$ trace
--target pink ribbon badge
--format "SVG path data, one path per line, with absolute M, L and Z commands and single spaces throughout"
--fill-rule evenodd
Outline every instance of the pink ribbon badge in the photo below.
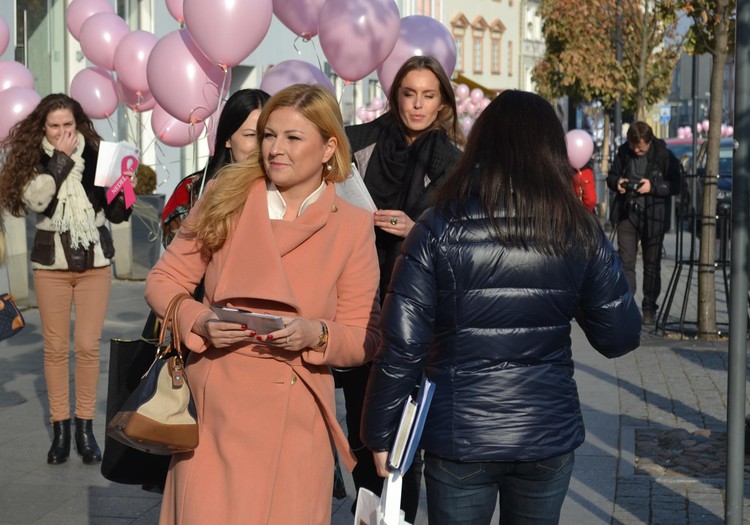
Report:
M 108 205 L 122 190 L 124 194 L 126 208 L 130 208 L 134 203 L 136 199 L 130 176 L 126 174 L 137 171 L 138 164 L 138 160 L 135 156 L 129 155 L 123 158 L 121 165 L 121 176 L 107 191 L 106 196 Z

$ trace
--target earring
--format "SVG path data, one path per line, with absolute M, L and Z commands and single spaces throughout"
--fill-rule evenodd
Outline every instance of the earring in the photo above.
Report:
M 326 163 L 326 169 L 327 171 L 331 171 L 332 169 L 332 165 L 330 163 Z

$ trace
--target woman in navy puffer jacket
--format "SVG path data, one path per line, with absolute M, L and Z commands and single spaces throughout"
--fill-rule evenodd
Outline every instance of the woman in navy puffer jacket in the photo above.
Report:
M 370 375 L 361 436 L 373 453 L 380 475 L 387 475 L 386 459 L 404 402 L 423 372 L 437 384 L 421 443 L 424 448 L 429 524 L 489 524 L 499 493 L 502 524 L 557 524 L 573 468 L 573 452 L 585 439 L 571 350 L 571 321 L 575 318 L 596 350 L 610 358 L 623 355 L 640 345 L 641 318 L 618 257 L 593 216 L 582 206 L 571 189 L 574 171 L 568 165 L 564 132 L 551 105 L 535 94 L 509 90 L 499 95 L 478 117 L 459 165 L 443 184 L 435 207 L 424 213 L 404 243 L 383 307 L 381 322 L 383 341 Z

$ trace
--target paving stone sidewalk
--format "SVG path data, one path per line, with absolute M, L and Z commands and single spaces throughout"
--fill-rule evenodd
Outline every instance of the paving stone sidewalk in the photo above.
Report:
M 727 380 L 727 342 L 707 343 L 645 333 L 641 349 L 621 358 L 609 361 L 592 350 L 577 326 L 572 333 L 576 371 L 588 439 L 576 453 L 576 465 L 561 519 L 561 525 L 706 525 L 723 523 L 725 488 L 721 464 L 722 433 L 726 432 Z M 84 466 L 76 456 L 61 466 L 48 466 L 45 460 L 51 437 L 41 356 L 41 337 L 38 312 L 33 308 L 24 312 L 29 324 L 21 333 L 0 345 L 0 525 L 156 525 L 161 498 L 138 487 L 113 484 L 102 478 L 97 467 Z M 114 281 L 102 342 L 102 365 L 95 432 L 103 442 L 109 338 L 138 336 L 148 313 L 143 300 L 143 282 Z M 352 524 L 350 509 L 354 492 L 350 476 L 345 472 L 348 498 L 332 501 L 333 525 Z M 669 256 L 664 260 L 663 277 L 665 290 L 674 266 Z M 750 524 L 750 493 L 746 482 L 744 509 L 745 523 Z M 415 525 L 427 524 L 423 503 Z M 720 296 L 720 316 L 726 316 L 726 305 Z M 339 419 L 343 421 L 343 405 L 339 391 Z

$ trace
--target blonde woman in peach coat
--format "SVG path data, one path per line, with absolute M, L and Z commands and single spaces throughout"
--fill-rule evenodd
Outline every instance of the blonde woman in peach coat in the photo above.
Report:
M 173 456 L 161 511 L 161 524 L 330 524 L 335 449 L 346 468 L 353 468 L 355 459 L 337 422 L 331 366 L 356 366 L 369 360 L 378 345 L 378 269 L 372 215 L 338 198 L 333 183 L 348 176 L 350 152 L 338 106 L 331 94 L 318 86 L 296 85 L 282 90 L 269 100 L 258 121 L 259 158 L 225 168 L 189 216 L 146 282 L 146 301 L 159 316 L 177 293 L 192 291 L 205 274 L 205 301 L 186 301 L 179 307 L 178 320 L 183 340 L 193 352 L 186 369 L 198 410 L 201 442 L 194 452 Z M 285 327 L 269 334 L 256 333 L 238 324 L 219 321 L 208 305 L 232 306 L 283 316 Z

